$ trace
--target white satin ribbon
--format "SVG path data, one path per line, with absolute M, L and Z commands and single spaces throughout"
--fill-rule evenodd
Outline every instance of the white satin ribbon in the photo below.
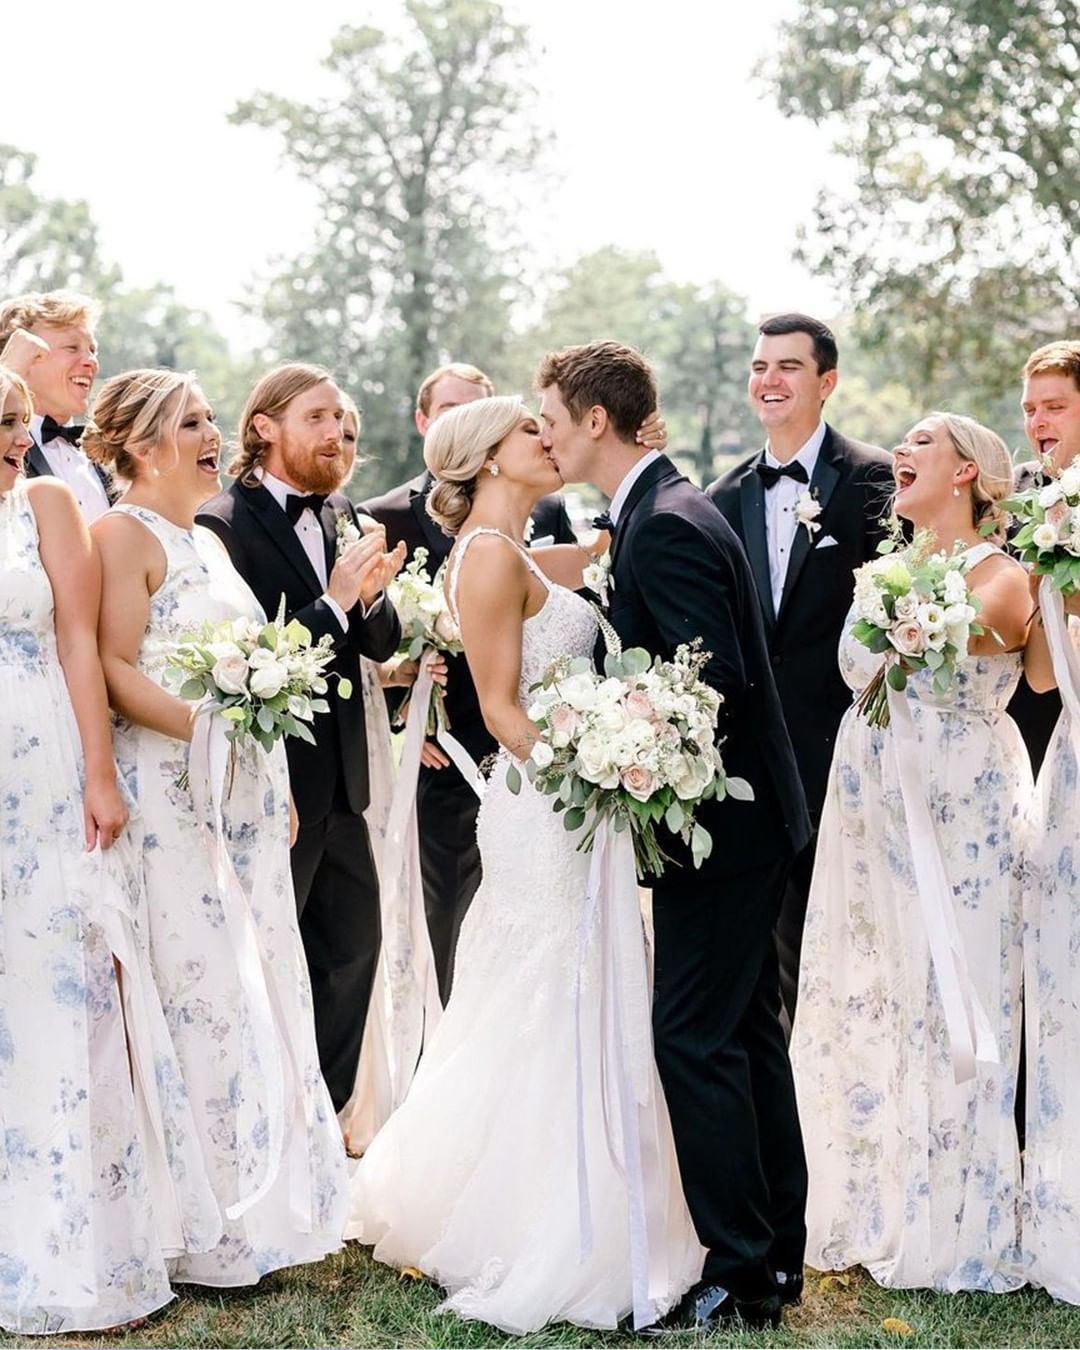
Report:
M 1043 577 L 1039 589 L 1039 602 L 1055 675 L 1063 704 L 1071 719 L 1074 729 L 1080 729 L 1080 659 L 1069 637 L 1063 597 L 1060 591 L 1054 588 L 1049 577 Z
M 666 1205 L 651 1028 L 651 991 L 630 829 L 617 832 L 607 820 L 596 831 L 578 937 L 578 958 L 574 988 L 577 1163 L 581 1259 L 590 1257 L 594 1243 L 585 1137 L 584 1074 L 582 1045 L 583 979 L 591 943 L 599 943 L 601 976 L 599 1017 L 602 1028 L 600 1082 L 607 1147 L 612 1161 L 627 1184 L 633 1315 L 635 1330 L 656 1320 L 656 1301 L 669 1286 L 664 1228 Z M 612 1106 L 618 1117 L 619 1131 L 612 1130 Z
M 226 734 L 226 723 L 206 704 L 196 717 L 189 754 L 189 781 L 197 817 L 212 866 L 232 948 L 248 1024 L 243 1034 L 242 1061 L 256 1056 L 261 1072 L 247 1090 L 240 1079 L 237 1130 L 238 1139 L 249 1140 L 265 1126 L 267 1137 L 263 1167 L 253 1176 L 238 1168 L 238 1200 L 226 1209 L 228 1219 L 237 1219 L 267 1195 L 277 1179 L 288 1146 L 290 1125 L 303 1126 L 302 1121 L 289 1118 L 303 1113 L 295 1107 L 300 1085 L 288 1021 L 278 1002 L 272 978 L 268 974 L 253 911 L 232 865 L 225 840 L 224 813 L 231 746 Z M 311 1230 L 310 1178 L 290 1178 L 290 1205 L 304 1232 Z M 265 1098 L 265 1120 L 256 1105 Z M 287 1106 L 291 1095 L 294 1111 Z
M 951 892 L 920 768 L 918 739 L 906 694 L 887 687 L 893 740 L 895 747 L 900 785 L 910 839 L 915 879 L 933 968 L 946 1022 L 955 1081 L 960 1084 L 976 1076 L 976 1062 L 995 1064 L 1001 1062 L 995 1035 L 972 981 L 954 911 Z M 935 715 L 929 704 L 926 715 Z

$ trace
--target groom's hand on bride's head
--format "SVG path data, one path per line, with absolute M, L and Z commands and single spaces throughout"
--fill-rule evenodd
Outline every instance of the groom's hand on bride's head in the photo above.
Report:
M 643 423 L 636 433 L 635 438 L 637 443 L 650 450 L 665 450 L 668 441 L 666 424 L 657 409 Z

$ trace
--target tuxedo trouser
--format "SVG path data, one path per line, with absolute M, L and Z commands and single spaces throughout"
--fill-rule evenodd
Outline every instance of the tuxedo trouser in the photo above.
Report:
M 808 844 L 794 859 L 785 884 L 776 929 L 776 940 L 779 962 L 779 979 L 782 1004 L 781 1020 L 786 1039 L 790 1039 L 797 1001 L 801 949 L 818 836 L 816 828 Z
M 290 858 L 300 926 L 311 982 L 319 1063 L 336 1111 L 340 1111 L 352 1094 L 381 938 L 377 874 L 364 819 L 338 804 L 322 821 L 300 827 Z
M 417 808 L 421 868 L 427 921 L 432 947 L 441 1001 L 445 1005 L 450 995 L 457 942 L 461 924 L 481 880 L 481 862 L 476 840 L 476 822 L 480 799 L 454 766 L 437 770 L 422 767 L 418 785 Z
M 707 1251 L 702 1277 L 745 1299 L 760 1298 L 775 1290 L 774 1271 L 801 1272 L 805 1247 L 806 1167 L 792 1075 L 781 1024 L 777 961 L 773 930 L 790 861 L 786 858 L 735 875 L 702 879 L 676 868 L 654 885 L 655 987 L 653 1023 L 657 1061 L 670 1114 L 685 1197 L 700 1240 Z

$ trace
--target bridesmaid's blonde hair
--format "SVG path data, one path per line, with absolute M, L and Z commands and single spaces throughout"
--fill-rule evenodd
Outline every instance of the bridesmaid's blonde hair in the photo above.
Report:
M 1014 491 L 1014 474 L 1012 458 L 1003 439 L 995 432 L 968 416 L 936 410 L 930 416 L 940 420 L 960 458 L 975 464 L 979 472 L 971 483 L 973 523 L 980 530 L 991 521 L 995 527 L 984 536 L 991 542 L 1004 543 L 1009 517 L 997 504 Z
M 22 400 L 24 407 L 23 420 L 28 426 L 33 415 L 33 404 L 31 392 L 25 380 L 20 374 L 6 366 L 0 365 L 0 407 L 6 402 L 9 394 L 13 389 L 18 393 Z
M 136 451 L 145 450 L 155 451 L 167 445 L 174 447 L 186 400 L 181 396 L 169 410 L 169 401 L 177 391 L 189 391 L 196 383 L 196 375 L 163 369 L 135 369 L 107 379 L 94 402 L 81 444 L 89 456 L 130 482 L 137 478 L 142 466 Z

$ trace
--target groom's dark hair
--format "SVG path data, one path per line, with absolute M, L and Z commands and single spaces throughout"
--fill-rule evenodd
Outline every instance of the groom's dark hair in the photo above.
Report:
M 536 384 L 540 392 L 555 385 L 574 422 L 579 423 L 590 408 L 600 405 L 605 409 L 613 429 L 621 439 L 632 442 L 636 432 L 657 406 L 657 388 L 652 369 L 639 351 L 609 339 L 571 347 L 546 355 L 539 367 Z

